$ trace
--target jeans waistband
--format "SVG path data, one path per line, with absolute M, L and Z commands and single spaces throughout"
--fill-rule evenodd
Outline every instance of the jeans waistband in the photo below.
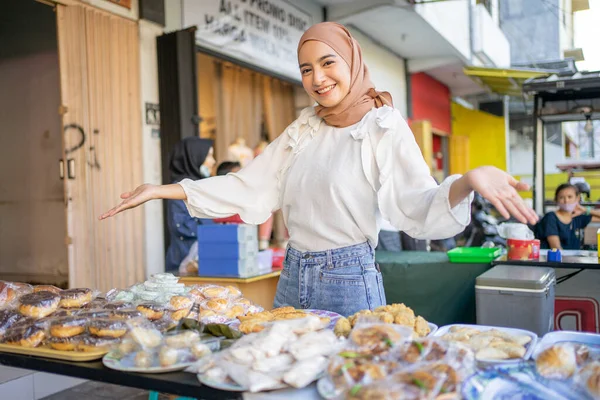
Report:
M 313 252 L 302 252 L 293 248 L 288 246 L 286 253 L 286 257 L 289 259 L 309 259 L 314 262 L 318 263 L 325 262 L 330 262 L 343 260 L 354 257 L 359 257 L 373 253 L 373 247 L 367 242 L 359 244 L 335 249 L 331 249 L 323 251 Z

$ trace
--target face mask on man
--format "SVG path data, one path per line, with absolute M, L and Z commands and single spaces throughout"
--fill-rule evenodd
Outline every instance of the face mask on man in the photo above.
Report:
M 577 203 L 568 203 L 564 204 L 560 203 L 562 204 L 558 204 L 558 206 L 560 210 L 565 211 L 571 213 L 574 211 L 577 206 Z
M 199 169 L 201 176 L 205 178 L 210 177 L 210 172 L 209 168 L 204 165 L 201 165 Z

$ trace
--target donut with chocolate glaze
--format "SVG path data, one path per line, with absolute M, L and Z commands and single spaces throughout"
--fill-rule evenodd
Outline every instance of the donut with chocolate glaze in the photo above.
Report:
M 47 344 L 52 348 L 56 350 L 63 351 L 75 351 L 85 335 L 78 335 L 71 337 L 52 337 L 47 340 Z
M 62 289 L 52 285 L 38 285 L 33 287 L 33 290 L 34 294 L 36 292 L 46 291 L 51 292 L 56 294 L 60 294 L 61 291 L 62 293 Z
M 60 296 L 54 293 L 45 291 L 40 291 L 42 292 L 32 293 L 21 296 L 19 300 L 20 304 L 19 308 L 19 312 L 24 315 L 34 318 L 42 318 L 51 314 L 57 310 L 60 300 Z
M 85 332 L 86 326 L 88 321 L 85 317 L 71 316 L 60 318 L 51 322 L 50 327 L 50 333 L 53 337 L 62 338 L 66 338 L 76 336 L 81 334 Z
M 6 331 L 14 326 L 18 325 L 22 321 L 30 319 L 25 316 L 14 310 L 6 310 L 0 310 L 0 336 L 4 334 Z
M 101 298 L 96 298 L 84 306 L 85 309 L 101 309 L 105 308 L 108 303 L 107 299 Z
M 19 346 L 31 348 L 36 347 L 43 341 L 46 335 L 43 327 L 34 324 L 25 328 L 15 328 L 8 331 L 3 338 L 2 343 Z
M 133 304 L 128 302 L 118 301 L 120 302 L 115 302 L 107 303 L 104 307 L 104 309 L 111 310 L 115 310 L 130 309 L 135 308 Z
M 137 310 L 141 312 L 145 317 L 152 321 L 157 320 L 163 317 L 165 313 L 166 309 L 164 306 L 156 303 L 149 302 L 145 302 L 138 305 Z
M 79 308 L 84 306 L 92 301 L 92 290 L 87 288 L 76 288 L 74 289 L 69 289 L 61 291 L 60 296 L 60 307 L 65 308 Z
M 128 327 L 124 321 L 115 319 L 98 319 L 92 320 L 89 324 L 89 332 L 94 335 L 100 337 L 105 337 L 118 338 L 126 334 Z
M 111 347 L 116 345 L 121 342 L 119 338 L 109 337 L 101 337 L 89 336 L 85 335 L 81 340 L 77 346 L 77 350 L 87 352 L 105 351 L 109 351 Z
M 123 320 L 127 320 L 137 318 L 141 318 L 145 316 L 141 312 L 136 309 L 118 309 L 120 310 L 115 310 L 111 311 L 111 314 L 113 318 Z

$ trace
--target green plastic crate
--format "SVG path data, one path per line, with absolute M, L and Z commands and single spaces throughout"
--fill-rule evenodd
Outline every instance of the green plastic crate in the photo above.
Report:
M 455 263 L 490 263 L 501 255 L 502 250 L 498 248 L 464 247 L 458 247 L 447 252 L 450 262 Z

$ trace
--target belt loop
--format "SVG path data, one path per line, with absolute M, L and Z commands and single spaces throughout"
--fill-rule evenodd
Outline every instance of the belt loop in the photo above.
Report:
M 328 266 L 332 266 L 333 265 L 332 254 L 332 250 L 327 250 L 327 264 Z

